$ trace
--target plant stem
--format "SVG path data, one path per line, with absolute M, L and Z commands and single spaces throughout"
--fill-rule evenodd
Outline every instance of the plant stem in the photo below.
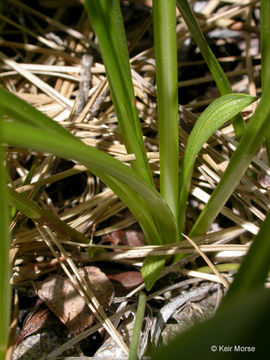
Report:
M 0 200 L 0 268 L 0 360 L 4 359 L 7 348 L 9 332 L 11 293 L 10 284 L 9 286 L 10 278 L 9 249 L 9 218 L 8 201 L 6 181 L 6 176 L 4 164 L 5 159 L 4 156 L 4 150 L 2 146 L 2 125 L 0 122 Z
M 134 326 L 131 339 L 129 356 L 128 360 L 138 360 L 138 349 L 140 337 L 140 334 L 144 317 L 145 308 L 146 304 L 146 295 L 142 290 L 139 294 L 139 299 Z
M 160 159 L 160 188 L 161 194 L 171 209 L 176 219 L 178 211 L 177 201 L 178 195 L 178 100 L 177 67 L 177 50 L 176 27 L 176 4 L 175 0 L 171 1 L 165 0 L 153 0 L 153 7 L 154 43 L 155 52 L 156 66 L 157 97 L 158 119 L 158 131 Z

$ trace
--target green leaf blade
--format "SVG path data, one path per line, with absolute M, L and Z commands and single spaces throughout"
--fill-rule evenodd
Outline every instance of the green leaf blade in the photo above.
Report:
M 267 120 L 270 116 L 270 109 L 268 103 L 269 96 L 263 98 L 260 102 L 254 114 L 250 120 L 242 137 L 239 144 L 230 161 L 219 183 L 212 194 L 210 199 L 194 225 L 190 234 L 191 237 L 204 234 L 207 230 L 231 195 L 247 169 L 252 159 L 260 147 L 264 139 L 270 132 L 270 124 Z M 269 87 L 269 91 L 268 95 L 270 95 L 270 85 Z
M 213 134 L 221 126 L 246 107 L 256 100 L 256 98 L 245 94 L 227 94 L 219 98 L 207 107 L 196 122 L 189 136 L 185 151 L 181 169 L 180 180 L 179 203 L 179 223 L 178 225 L 180 233 L 184 232 L 184 224 L 186 205 L 189 190 L 196 157 L 202 148 L 204 144 Z
M 102 0 L 91 1 L 85 0 L 85 6 L 94 29 L 99 41 L 99 45 L 103 59 L 110 88 L 111 94 L 115 109 L 122 137 L 128 153 L 134 153 L 137 159 L 131 163 L 137 173 L 141 175 L 149 184 L 154 185 L 150 168 L 144 146 L 140 122 L 134 101 L 135 98 L 130 68 L 128 52 L 125 35 L 124 26 L 119 3 L 119 0 L 110 1 Z
M 142 275 L 147 291 L 150 291 L 153 286 L 161 273 L 165 265 L 166 260 L 166 256 L 148 256 L 144 261 L 141 271 Z
M 270 243 L 269 239 L 270 229 L 270 213 L 269 211 L 265 220 L 262 224 L 260 228 L 259 234 L 254 239 L 248 252 L 245 256 L 229 290 L 224 299 L 224 302 L 230 302 L 232 298 L 242 297 L 246 297 L 255 292 L 264 288 L 264 285 L 270 266 L 269 256 L 270 252 Z
M 186 24 L 191 33 L 191 34 L 200 50 L 203 57 L 216 83 L 221 95 L 224 95 L 233 92 L 230 84 L 228 79 L 218 61 L 207 42 L 201 29 L 195 17 L 187 0 L 177 0 L 177 6 L 180 12 L 183 17 Z M 244 121 L 240 114 L 234 117 L 232 121 L 237 139 L 240 139 L 245 129 Z
M 144 221 L 153 221 L 149 225 L 148 229 L 157 227 L 159 236 L 156 239 L 157 231 L 148 235 L 153 243 L 174 242 L 178 235 L 177 230 L 176 222 L 170 210 L 158 192 L 142 178 L 134 172 L 134 170 L 118 161 L 109 155 L 97 149 L 84 144 L 74 137 L 67 140 L 67 137 L 59 134 L 53 134 L 49 131 L 42 130 L 32 126 L 21 123 L 7 121 L 3 121 L 3 138 L 9 145 L 27 148 L 29 147 L 34 150 L 44 152 L 51 152 L 60 157 L 73 159 L 85 165 L 91 171 L 101 178 L 106 184 L 110 180 L 108 185 L 120 197 L 123 202 L 127 202 L 131 210 L 135 210 L 139 222 Z M 138 194 L 142 198 L 138 201 Z M 123 183 L 123 191 L 120 191 L 122 185 Z M 116 178 L 117 183 L 113 182 Z

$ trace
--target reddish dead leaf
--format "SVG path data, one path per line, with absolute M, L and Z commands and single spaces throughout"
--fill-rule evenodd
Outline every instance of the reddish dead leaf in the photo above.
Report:
M 126 230 L 127 244 L 130 246 L 140 246 L 145 245 L 143 237 L 143 233 L 138 231 L 132 230 L 128 230 L 127 232 Z
M 109 275 L 109 278 L 112 280 L 119 282 L 127 289 L 133 288 L 134 287 L 142 283 L 143 280 L 142 279 L 141 273 L 138 271 L 125 271 L 123 272 Z
M 136 246 L 140 246 L 144 245 L 143 235 L 142 232 L 133 230 L 129 230 L 125 231 L 123 230 L 119 230 L 111 233 L 102 237 L 101 244 L 107 242 L 107 243 L 111 243 L 113 245 L 121 245 Z
M 56 275 L 49 276 L 45 281 L 36 283 L 37 294 L 45 303 L 48 307 L 60 320 L 64 324 L 68 327 L 73 334 L 78 334 L 86 328 L 91 326 L 94 321 L 94 316 L 83 299 L 78 293 L 68 278 Z M 99 269 L 95 267 L 89 266 L 79 270 L 81 276 L 83 276 L 91 288 L 98 300 L 101 306 L 105 309 L 109 306 L 112 300 L 114 293 L 113 285 L 106 275 Z
M 31 313 L 26 319 L 24 323 L 23 327 L 16 341 L 14 346 L 16 347 L 27 337 L 33 334 L 39 330 L 43 328 L 46 328 L 52 325 L 58 324 L 59 320 L 53 315 L 45 305 L 42 304 L 37 307 Z

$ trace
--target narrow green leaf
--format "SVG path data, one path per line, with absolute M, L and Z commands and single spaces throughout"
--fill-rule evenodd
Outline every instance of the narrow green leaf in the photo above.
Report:
M 0 358 L 4 360 L 7 347 L 9 335 L 10 311 L 11 298 L 10 279 L 10 274 L 9 251 L 10 244 L 9 243 L 9 214 L 7 194 L 6 178 L 6 174 L 4 164 L 5 159 L 4 156 L 4 150 L 2 146 L 2 127 L 0 122 Z
M 240 141 L 239 144 L 230 161 L 225 172 L 206 206 L 196 222 L 191 232 L 190 236 L 194 236 L 205 233 L 224 205 L 232 193 L 247 169 L 253 157 L 259 149 L 265 137 L 270 136 L 270 109 L 269 105 L 270 91 L 270 71 L 264 71 L 263 76 L 263 87 L 262 98 L 254 114 L 250 120 Z M 270 56 L 269 45 L 266 45 L 268 50 L 266 52 L 264 46 L 262 49 L 262 62 L 267 66 L 269 66 Z M 269 13 L 263 16 L 269 17 Z
M 215 316 L 208 320 L 200 322 L 185 332 L 177 336 L 166 346 L 159 351 L 155 356 L 151 357 L 152 360 L 177 359 L 196 359 L 223 360 L 266 359 L 267 345 L 269 341 L 270 331 L 270 314 L 269 309 L 270 295 L 270 291 L 265 289 L 260 290 L 244 297 L 238 297 L 225 306 L 220 306 Z
M 110 157 L 109 164 L 106 160 L 107 165 L 101 169 L 96 168 L 93 171 L 93 167 L 87 163 L 86 166 L 92 171 L 110 187 L 129 208 L 140 224 L 144 232 L 146 240 L 150 243 L 155 244 L 162 244 L 166 242 L 175 242 L 178 237 L 177 229 L 175 219 L 158 193 L 151 187 L 139 192 L 140 196 L 130 188 L 130 180 L 123 184 L 121 169 L 117 179 L 104 171 L 105 168 L 109 169 L 118 168 L 119 163 L 122 169 L 128 169 L 130 178 L 133 180 L 137 175 L 129 168 Z M 9 94 L 9 104 L 17 103 L 17 111 L 13 112 L 9 107 L 2 111 L 2 115 L 8 113 L 9 116 L 24 123 L 32 124 L 37 127 L 40 127 L 48 132 L 47 139 L 52 138 L 49 133 L 58 133 L 62 139 L 55 139 L 58 144 L 54 145 L 58 152 L 59 156 L 74 158 L 74 154 L 83 152 L 78 147 L 82 146 L 88 149 L 88 155 L 85 155 L 88 161 L 92 157 L 102 165 L 103 154 L 108 161 L 108 155 L 98 152 L 101 157 L 96 156 L 95 148 L 93 152 L 76 138 L 58 124 L 36 110 L 33 111 L 32 107 L 18 99 L 13 94 Z M 46 138 L 45 132 L 41 133 L 36 137 L 31 127 L 23 128 L 18 137 L 18 126 L 14 125 L 10 132 L 10 137 L 14 142 L 19 136 L 22 146 L 31 148 L 35 142 L 38 149 L 41 144 L 41 140 Z M 38 213 L 33 212 L 34 207 L 26 206 L 24 202 L 19 203 L 15 196 L 12 198 L 13 203 L 26 214 L 31 217 L 36 217 Z M 160 204 L 160 199 L 162 203 L 162 207 L 166 209 L 164 215 L 160 217 L 158 204 Z M 150 192 L 149 197 L 153 200 L 151 205 L 145 198 L 145 190 Z M 47 143 L 42 151 L 53 151 L 53 147 Z M 18 109 L 23 106 L 27 114 L 25 118 Z M 144 188 L 144 181 L 138 177 L 137 182 Z M 63 145 L 68 147 L 68 154 L 62 149 Z M 0 87 L 1 93 L 7 93 L 5 89 Z M 71 145 L 76 141 L 76 149 Z M 58 135 L 54 134 L 53 139 Z M 0 100 L 0 110 L 1 108 L 1 98 Z M 137 184 L 134 188 L 138 189 Z M 157 195 L 159 199 L 155 199 Z
M 45 130 L 50 130 L 59 133 L 68 137 L 73 137 L 69 132 L 56 122 L 27 103 L 23 100 L 11 93 L 6 89 L 2 86 L 0 86 L 0 115 L 8 116 L 26 124 L 31 124 L 35 126 Z
M 29 208 L 29 204 L 26 204 L 25 201 L 21 201 L 18 199 L 14 197 L 11 197 L 9 203 L 18 210 L 22 212 L 23 214 L 31 219 L 37 219 L 41 216 L 40 215 L 34 208 L 30 207 Z
M 262 93 L 263 93 L 268 80 L 270 77 L 270 44 L 269 40 L 270 36 L 270 4 L 269 0 L 261 0 L 261 29 L 260 36 L 261 58 L 261 73 Z M 265 141 L 268 159 L 268 163 L 270 164 L 270 136 L 267 136 Z
M 177 69 L 177 50 L 176 27 L 176 12 L 175 10 L 176 4 L 175 0 L 171 1 L 163 0 L 153 0 L 153 7 L 154 43 L 156 66 L 157 100 L 158 118 L 158 131 L 160 162 L 160 190 L 161 194 L 171 209 L 176 219 L 178 210 L 177 202 L 178 192 L 178 143 L 179 139 L 178 134 L 178 92 Z
M 119 2 L 119 0 L 110 1 L 106 0 L 98 0 L 94 1 L 86 0 L 84 2 L 90 19 L 99 41 L 99 45 L 105 66 L 111 93 L 122 137 L 128 152 L 136 154 L 136 161 L 131 163 L 137 173 L 141 175 L 148 183 L 153 185 L 153 180 L 144 146 L 140 122 L 134 101 L 135 98 L 130 69 L 128 52 L 125 35 L 124 27 Z
M 254 114 L 249 122 L 237 148 L 234 153 L 220 181 L 202 212 L 194 225 L 190 234 L 191 237 L 204 234 L 208 229 L 210 225 L 214 220 L 232 193 L 244 174 L 253 158 L 260 147 L 265 137 L 270 131 L 270 124 L 268 120 L 270 115 L 269 99 L 270 91 L 270 86 L 268 86 L 267 96 L 264 97 L 260 102 Z
M 52 137 L 50 131 L 45 131 L 29 125 L 8 121 L 3 121 L 3 139 L 10 145 L 28 148 L 38 151 L 51 152 L 60 157 L 73 159 L 87 166 L 89 170 L 96 174 L 106 183 L 109 179 L 112 190 L 125 202 L 127 202 L 132 211 L 136 214 L 138 221 L 143 224 L 145 230 L 144 222 L 148 222 L 151 213 L 151 222 L 154 218 L 155 225 L 158 229 L 159 239 L 155 238 L 157 232 L 149 234 L 149 237 L 153 243 L 168 242 L 174 242 L 177 237 L 177 231 L 176 222 L 169 208 L 156 190 L 138 175 L 129 167 L 116 160 L 109 155 L 97 149 L 87 146 L 75 138 L 73 139 L 56 133 Z M 123 191 L 119 191 L 120 183 L 123 184 Z M 115 178 L 118 181 L 117 184 L 113 182 Z M 137 202 L 139 194 L 141 200 Z M 153 228 L 153 224 L 148 226 Z
M 28 104 L 0 86 L 0 113 L 28 125 L 33 125 L 38 128 L 49 131 L 55 135 L 55 132 L 66 138 L 58 142 L 58 150 L 61 148 L 62 144 L 69 146 L 69 142 L 77 142 L 77 147 L 82 145 L 85 146 L 82 142 L 71 134 L 60 125 Z M 165 232 L 166 236 L 161 235 L 162 227 L 157 225 L 161 221 L 155 220 L 149 208 L 148 203 L 144 201 L 144 198 L 132 191 L 129 186 L 109 175 L 107 175 L 103 172 L 99 173 L 96 169 L 95 174 L 99 177 L 123 200 L 133 213 L 143 228 L 146 238 L 150 243 L 157 244 L 163 244 L 163 239 L 167 240 L 167 231 L 165 225 Z M 19 137 L 26 135 L 30 138 L 29 134 L 33 131 L 28 129 L 29 130 L 23 130 Z M 110 165 L 106 165 L 113 168 L 121 163 L 109 157 L 114 162 Z M 27 143 L 27 139 L 24 143 L 24 147 L 30 147 L 33 142 L 32 140 Z M 11 138 L 15 139 L 15 137 L 19 135 L 15 129 L 13 136 L 11 130 Z M 129 169 L 128 171 L 131 171 L 132 177 L 137 175 Z M 151 189 L 154 193 L 160 195 L 153 189 Z M 51 150 L 50 146 L 48 146 L 47 151 Z M 172 223 L 169 228 L 173 229 Z M 100 150 L 98 154 L 103 154 Z M 95 154 L 91 153 L 94 158 Z M 48 134 L 48 138 L 52 137 Z M 72 144 L 70 149 L 72 152 Z M 23 111 L 18 110 L 23 108 Z M 128 168 L 126 165 L 124 169 Z
M 148 291 L 150 291 L 153 286 L 161 273 L 164 267 L 166 260 L 166 256 L 148 256 L 144 261 L 141 271 L 143 280 L 144 280 L 145 286 Z
M 226 76 L 219 63 L 207 42 L 193 13 L 187 0 L 177 0 L 177 6 L 191 34 L 200 50 L 203 57 L 214 79 L 221 94 L 222 95 L 228 94 L 233 92 L 230 84 Z M 241 115 L 239 114 L 232 119 L 232 121 L 237 139 L 240 138 L 245 128 L 243 119 Z
M 224 302 L 230 302 L 232 298 L 241 297 L 246 297 L 255 292 L 260 288 L 263 289 L 264 285 L 270 266 L 270 261 L 269 257 L 270 251 L 270 243 L 269 239 L 270 229 L 270 211 L 265 220 L 261 225 L 259 233 L 253 241 L 250 248 L 248 252 L 244 258 L 240 267 L 229 290 L 224 299 Z
M 8 198 L 9 203 L 15 207 L 20 211 L 26 216 L 30 218 L 38 221 L 40 220 L 45 223 L 50 224 L 53 229 L 60 232 L 65 235 L 79 242 L 88 243 L 89 241 L 84 235 L 72 228 L 68 225 L 62 220 L 49 211 L 42 208 L 35 202 L 22 194 L 18 193 L 14 189 L 9 189 Z
M 180 177 L 179 208 L 179 223 L 178 225 L 180 233 L 184 232 L 184 224 L 186 209 L 186 204 L 196 157 L 202 148 L 204 144 L 213 134 L 221 126 L 246 107 L 256 100 L 256 98 L 245 94 L 227 94 L 217 99 L 207 107 L 197 120 L 189 136 L 184 155 L 182 165 Z

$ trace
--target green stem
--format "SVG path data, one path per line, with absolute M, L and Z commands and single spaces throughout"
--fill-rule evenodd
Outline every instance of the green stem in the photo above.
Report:
M 138 349 L 140 337 L 140 334 L 144 317 L 146 302 L 146 295 L 144 292 L 140 292 L 139 295 L 139 299 L 134 326 L 131 339 L 129 356 L 128 360 L 138 360 Z
M 11 300 L 10 277 L 9 248 L 9 215 L 8 202 L 6 182 L 6 174 L 4 164 L 5 159 L 4 155 L 4 151 L 2 145 L 2 127 L 0 127 L 0 200 L 0 268 L 0 360 L 5 359 L 5 353 L 6 353 L 9 335 L 10 309 Z
M 178 192 L 178 99 L 177 70 L 177 50 L 176 27 L 176 5 L 175 0 L 171 1 L 165 0 L 153 0 L 153 7 L 154 43 L 155 50 L 156 68 L 157 96 L 158 120 L 159 153 L 160 151 L 160 188 L 161 194 L 171 209 L 176 219 L 177 218 L 178 208 L 177 204 Z

